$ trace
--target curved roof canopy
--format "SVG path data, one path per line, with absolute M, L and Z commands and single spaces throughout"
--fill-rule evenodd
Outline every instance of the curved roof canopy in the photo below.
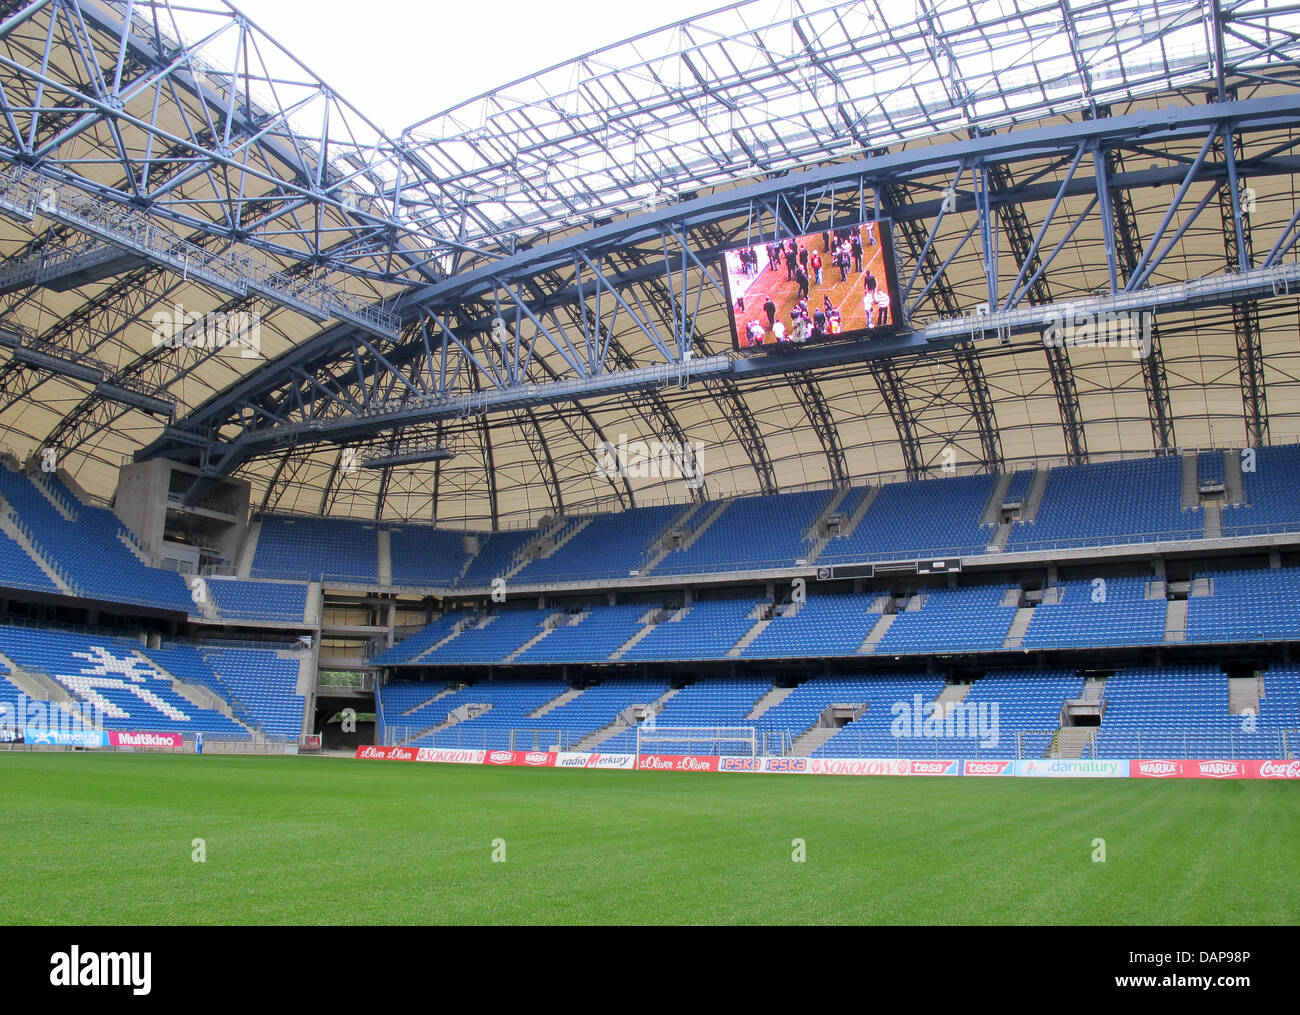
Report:
M 609 47 L 501 87 L 389 137 L 235 9 L 221 3 L 41 1 L 7 6 L 0 32 L 0 441 L 20 456 L 53 446 L 84 487 L 108 497 L 122 462 L 139 453 L 177 455 L 250 479 L 260 508 L 421 520 L 475 528 L 519 524 L 550 514 L 692 497 L 680 478 L 602 476 L 600 442 L 656 438 L 700 447 L 708 496 L 923 473 L 950 464 L 969 469 L 1300 439 L 1296 299 L 1284 281 L 1224 296 L 1231 279 L 1294 265 L 1295 147 L 1300 141 L 1300 14 L 1280 3 L 1118 2 L 740 3 Z M 878 214 L 894 218 L 898 261 L 921 340 L 886 356 L 863 350 L 763 370 L 734 360 L 714 255 L 722 246 Z M 1129 291 L 1158 308 L 1152 356 L 1101 348 L 1047 351 L 1029 327 L 951 335 L 953 321 Z M 244 344 L 205 347 L 196 317 L 216 313 L 257 324 Z M 357 460 L 437 445 L 456 449 L 450 460 L 367 470 Z M 1198 303 L 1169 287 L 1204 277 L 1218 296 Z

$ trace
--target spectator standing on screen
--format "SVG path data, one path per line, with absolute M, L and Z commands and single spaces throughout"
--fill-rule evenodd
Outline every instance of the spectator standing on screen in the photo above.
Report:
M 800 299 L 806 299 L 809 295 L 809 279 L 807 274 L 803 267 L 797 267 L 795 274 L 795 280 L 799 288 L 798 294 Z
M 869 269 L 864 279 L 864 286 L 865 290 L 868 294 L 874 292 L 877 287 L 877 281 L 873 273 Z
M 820 287 L 823 283 L 822 272 L 823 264 L 821 256 L 818 252 L 814 251 L 810 257 L 810 265 L 815 279 L 815 283 Z
M 767 244 L 766 248 L 769 264 L 769 269 L 774 270 L 779 270 L 780 266 L 780 246 L 775 242 Z
M 792 240 L 789 245 L 784 250 L 784 255 L 787 272 L 787 281 L 793 281 L 795 269 L 797 262 L 797 252 Z
M 863 248 L 861 238 L 857 230 L 854 230 L 851 240 L 851 248 L 854 264 L 854 269 L 855 273 L 862 271 L 862 260 Z
M 764 303 L 763 307 L 768 319 L 768 327 L 771 328 L 775 322 L 776 306 L 770 297 Z
M 889 295 L 886 289 L 882 287 L 877 289 L 874 294 L 875 302 L 878 312 L 878 317 L 877 326 L 882 326 L 889 322 L 890 310 L 890 302 Z

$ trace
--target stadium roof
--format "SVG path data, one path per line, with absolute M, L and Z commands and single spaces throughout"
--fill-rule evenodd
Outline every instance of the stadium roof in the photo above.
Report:
M 699 444 L 708 496 L 925 472 L 949 463 L 972 469 L 1300 438 L 1300 318 L 1285 279 L 1230 300 L 1226 287 L 1265 265 L 1293 266 L 1300 12 L 1280 3 L 743 2 L 612 46 L 503 86 L 389 137 L 232 6 L 213 4 L 43 2 L 0 6 L 0 439 L 21 457 L 52 445 L 84 487 L 108 497 L 122 462 L 137 454 L 181 455 L 251 480 L 258 507 L 479 526 L 521 524 L 544 515 L 691 497 L 682 481 L 600 475 L 597 446 L 624 436 Z M 1029 329 L 925 343 L 762 370 L 731 359 L 727 307 L 712 265 L 717 248 L 856 213 L 892 215 L 903 281 L 915 275 L 913 322 L 932 331 L 977 312 L 1093 299 L 1116 290 L 1161 291 L 1153 356 L 1106 348 L 1050 350 Z M 258 347 L 203 348 L 158 340 L 181 312 L 256 314 Z M 354 470 L 357 454 L 403 458 L 434 444 L 456 449 L 456 458 Z M 1170 288 L 1200 278 L 1217 294 L 1197 304 Z M 518 353 L 506 356 L 491 338 L 495 318 L 506 319 Z M 343 420 L 348 436 L 325 441 L 312 431 Z M 430 410 L 389 416 L 397 400 Z M 949 214 L 940 209 L 948 188 L 961 198 Z

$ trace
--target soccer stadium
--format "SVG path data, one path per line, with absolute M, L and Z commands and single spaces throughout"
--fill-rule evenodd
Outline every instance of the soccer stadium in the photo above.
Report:
M 810 0 L 737 2 L 515 77 L 393 133 L 225 0 L 11 0 L 0 5 L 0 825 L 8 924 L 235 924 L 1295 924 L 1300 894 L 1300 12 L 1274 0 Z M 372 883 L 362 899 L 342 890 L 362 869 Z

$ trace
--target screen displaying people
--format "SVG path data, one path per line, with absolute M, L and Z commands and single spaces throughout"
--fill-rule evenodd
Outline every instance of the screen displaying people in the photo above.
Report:
M 747 246 L 727 251 L 724 256 L 735 347 L 745 349 L 789 343 L 809 343 L 870 337 L 898 329 L 897 281 L 887 223 L 871 222 Z

